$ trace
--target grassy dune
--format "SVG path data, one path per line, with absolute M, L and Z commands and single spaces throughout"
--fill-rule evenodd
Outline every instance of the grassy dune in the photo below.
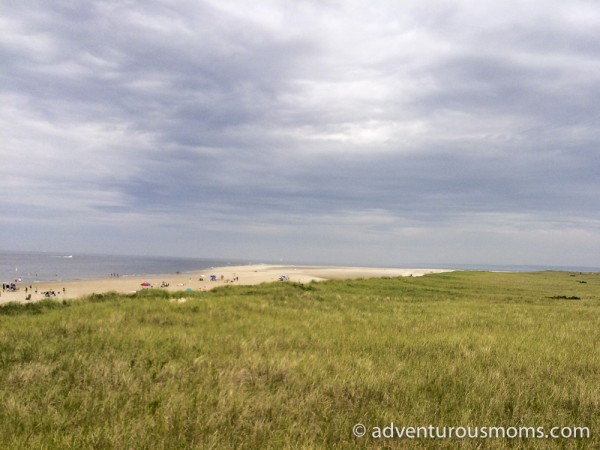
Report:
M 5 306 L 0 309 L 0 448 L 23 449 L 82 448 L 275 448 L 400 448 L 405 449 L 600 448 L 600 274 L 456 272 L 419 277 L 229 287 L 207 292 L 174 294 L 152 289 L 133 296 L 106 294 L 71 302 Z M 351 434 L 354 423 L 383 428 L 392 422 L 398 426 L 583 426 L 591 428 L 590 439 L 376 439 L 368 435 L 359 439 Z

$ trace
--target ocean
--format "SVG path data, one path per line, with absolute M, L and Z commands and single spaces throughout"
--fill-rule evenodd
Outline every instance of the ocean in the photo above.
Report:
M 576 272 L 600 272 L 600 267 L 584 266 L 572 266 L 550 265 L 504 265 L 482 264 L 431 264 L 429 265 L 421 265 L 423 267 L 443 269 L 464 270 L 486 271 L 509 272 L 528 272 L 551 271 Z M 407 266 L 410 267 L 421 267 L 420 266 Z
M 118 274 L 122 277 L 182 273 L 222 266 L 248 264 L 250 261 L 215 259 L 162 257 L 156 256 L 133 256 L 117 255 L 42 253 L 32 252 L 18 252 L 0 251 L 0 282 L 13 282 L 17 280 L 27 283 L 46 281 L 60 281 L 93 279 L 109 277 L 113 274 Z

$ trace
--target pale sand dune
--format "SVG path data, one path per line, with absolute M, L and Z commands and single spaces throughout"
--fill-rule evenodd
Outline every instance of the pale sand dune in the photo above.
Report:
M 179 291 L 190 289 L 197 291 L 207 290 L 220 286 L 231 284 L 251 285 L 278 281 L 280 276 L 284 275 L 288 276 L 290 281 L 304 283 L 312 281 L 321 281 L 329 279 L 347 279 L 406 276 L 420 276 L 432 273 L 448 272 L 450 270 L 438 269 L 407 269 L 319 266 L 261 265 L 232 266 L 209 269 L 192 273 L 160 275 L 151 275 L 145 278 L 135 277 L 108 278 L 91 280 L 60 282 L 46 282 L 26 284 L 20 284 L 18 292 L 1 292 L 0 304 L 15 301 L 24 303 L 27 295 L 31 294 L 31 301 L 37 301 L 45 298 L 42 292 L 54 289 L 57 295 L 49 298 L 60 300 L 77 298 L 95 293 L 103 293 L 113 291 L 121 293 L 130 293 L 144 289 L 165 289 L 169 291 Z M 150 282 L 153 287 L 145 288 L 140 285 L 144 282 Z M 217 276 L 217 281 L 210 281 L 209 276 L 213 274 Z M 160 287 L 163 282 L 168 283 L 170 287 L 164 288 Z M 200 276 L 204 274 L 204 280 L 200 281 Z

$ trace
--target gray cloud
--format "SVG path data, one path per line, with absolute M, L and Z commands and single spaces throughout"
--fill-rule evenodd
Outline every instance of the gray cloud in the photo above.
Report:
M 7 4 L 0 20 L 2 71 L 0 122 L 2 136 L 0 177 L 1 247 L 223 256 L 381 264 L 465 262 L 533 263 L 598 265 L 600 210 L 598 191 L 599 45 L 594 37 L 600 23 L 600 8 L 591 2 L 548 3 L 543 6 L 508 3 L 456 1 L 442 7 L 434 2 L 382 2 L 368 6 L 360 2 L 287 2 L 252 5 L 241 2 L 93 2 L 84 4 Z

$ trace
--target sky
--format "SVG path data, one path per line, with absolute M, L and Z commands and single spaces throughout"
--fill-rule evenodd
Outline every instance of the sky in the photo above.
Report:
M 600 4 L 594 1 L 362 1 L 123 0 L 105 1 L 0 1 L 0 249 L 231 258 L 272 261 L 397 266 L 412 264 L 507 264 L 600 266 Z

